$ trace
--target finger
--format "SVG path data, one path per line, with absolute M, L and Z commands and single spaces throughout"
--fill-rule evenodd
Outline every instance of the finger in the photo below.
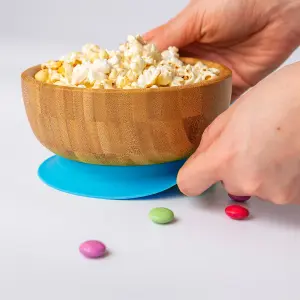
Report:
M 255 195 L 250 195 L 243 190 L 238 184 L 236 181 L 229 181 L 226 179 L 225 178 L 222 182 L 224 188 L 228 194 L 236 196 L 253 196 Z
M 231 113 L 232 109 L 229 108 L 229 109 L 224 112 L 215 119 L 205 130 L 202 136 L 200 144 L 198 148 L 195 153 L 197 153 L 205 151 L 213 144 L 215 140 L 219 138 L 227 124 L 230 118 Z
M 198 154 L 190 158 L 178 173 L 177 182 L 179 188 L 185 195 L 192 196 L 200 195 L 201 194 L 214 184 L 220 180 L 218 173 L 218 169 L 220 165 L 220 156 L 217 143 L 215 143 L 206 151 Z
M 232 106 L 223 113 L 216 118 L 205 130 L 202 136 L 200 144 L 196 151 L 191 155 L 185 166 L 189 164 L 194 163 L 194 158 L 204 152 L 211 147 L 214 143 L 214 142 L 218 140 L 226 126 L 234 110 L 237 105 L 233 105 L 235 106 Z
M 154 43 L 160 51 L 166 49 L 170 46 L 174 46 L 180 48 L 192 42 L 196 39 L 197 31 L 201 29 L 195 27 L 197 16 L 197 11 L 192 5 L 188 5 L 187 7 L 174 18 L 165 24 L 158 27 L 144 34 L 143 38 L 148 42 Z

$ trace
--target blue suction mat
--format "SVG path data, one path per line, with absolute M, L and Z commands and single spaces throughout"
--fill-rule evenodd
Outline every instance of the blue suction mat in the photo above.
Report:
M 52 188 L 68 193 L 87 197 L 107 199 L 132 199 L 139 198 L 159 193 L 170 188 L 176 184 L 177 173 L 186 160 L 182 160 L 168 163 L 142 166 L 110 166 L 86 164 L 70 160 L 57 156 L 53 156 L 43 162 L 38 171 L 38 175 L 42 181 Z

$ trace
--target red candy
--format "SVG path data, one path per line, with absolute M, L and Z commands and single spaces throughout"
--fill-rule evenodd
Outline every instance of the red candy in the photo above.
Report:
M 248 196 L 239 196 L 228 194 L 229 197 L 234 201 L 240 202 L 244 202 L 250 199 L 252 197 Z
M 231 205 L 226 207 L 225 212 L 230 218 L 237 220 L 242 220 L 248 217 L 249 215 L 249 211 L 245 207 L 238 205 Z

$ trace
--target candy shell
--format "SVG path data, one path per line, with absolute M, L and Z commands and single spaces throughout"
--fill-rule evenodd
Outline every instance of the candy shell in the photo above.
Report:
M 88 258 L 98 258 L 104 256 L 106 252 L 106 247 L 102 242 L 94 240 L 90 240 L 85 242 L 80 245 L 79 250 L 81 254 Z
M 230 218 L 237 220 L 242 220 L 248 217 L 249 216 L 249 212 L 248 209 L 242 206 L 238 205 L 231 205 L 226 207 L 225 212 Z
M 172 222 L 174 219 L 174 214 L 170 209 L 161 207 L 156 207 L 158 208 L 154 208 L 149 212 L 149 216 L 151 220 L 155 223 L 162 224 L 166 224 Z
M 252 197 L 250 196 L 239 196 L 228 194 L 229 197 L 234 201 L 240 202 L 244 202 L 250 199 Z

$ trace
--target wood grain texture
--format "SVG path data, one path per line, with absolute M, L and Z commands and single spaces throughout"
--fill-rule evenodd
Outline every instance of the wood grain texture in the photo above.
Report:
M 54 153 L 66 158 L 86 163 L 106 165 L 143 165 L 168 162 L 188 157 L 199 145 L 203 131 L 215 118 L 229 107 L 231 96 L 231 71 L 224 66 L 212 62 L 202 61 L 209 66 L 218 68 L 222 71 L 218 78 L 197 84 L 180 87 L 169 87 L 153 89 L 139 89 L 125 90 L 119 89 L 107 90 L 84 89 L 69 87 L 65 87 L 42 83 L 35 80 L 34 75 L 41 67 L 36 66 L 26 70 L 22 74 L 22 94 L 29 122 L 36 137 L 44 146 Z M 198 59 L 184 58 L 185 62 L 192 64 L 197 63 Z

